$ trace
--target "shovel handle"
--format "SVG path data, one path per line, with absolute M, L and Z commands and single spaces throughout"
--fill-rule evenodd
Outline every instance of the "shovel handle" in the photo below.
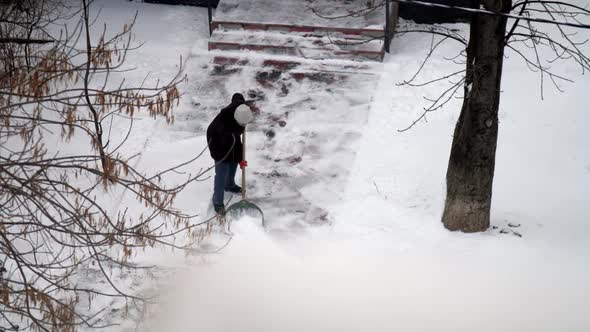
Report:
M 246 166 L 245 166 L 241 168 L 242 170 L 242 200 L 246 200 Z M 243 156 L 242 160 L 246 160 L 246 127 L 245 125 L 242 135 L 242 150 Z

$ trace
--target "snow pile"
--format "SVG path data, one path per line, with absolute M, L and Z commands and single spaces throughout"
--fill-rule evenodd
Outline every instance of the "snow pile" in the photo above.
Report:
M 392 242 L 388 244 L 365 237 L 344 236 L 324 230 L 309 237 L 292 242 L 274 240 L 253 223 L 242 222 L 233 226 L 235 238 L 221 255 L 203 257 L 204 261 L 173 281 L 178 287 L 164 289 L 162 303 L 152 314 L 156 322 L 149 331 L 337 331 L 390 331 L 392 327 L 410 331 L 446 330 L 451 331 L 520 331 L 559 330 L 565 326 L 570 331 L 583 331 L 587 326 L 584 309 L 588 288 L 578 288 L 585 283 L 584 270 L 571 261 L 563 261 L 559 255 L 543 256 L 514 239 L 504 244 L 516 252 L 513 256 L 498 248 L 498 241 L 491 237 L 472 240 L 451 236 L 437 242 L 436 247 L 414 248 Z M 436 253 L 433 249 L 444 250 L 445 256 Z

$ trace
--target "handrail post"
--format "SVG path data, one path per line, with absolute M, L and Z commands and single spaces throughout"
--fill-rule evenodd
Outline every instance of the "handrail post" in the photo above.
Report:
M 385 31 L 384 38 L 385 46 L 385 50 L 388 54 L 390 51 L 390 0 L 386 0 L 386 4 L 385 13 L 386 17 L 385 18 Z
M 211 4 L 211 0 L 207 0 L 208 8 L 208 21 L 209 31 L 210 37 L 212 34 L 212 29 L 211 25 L 212 21 L 212 13 Z

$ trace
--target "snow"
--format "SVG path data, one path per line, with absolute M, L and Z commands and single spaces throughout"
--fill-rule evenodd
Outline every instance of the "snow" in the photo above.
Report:
M 319 27 L 351 27 L 382 30 L 384 22 L 384 7 L 372 8 L 367 8 L 367 1 L 349 1 L 345 2 L 334 0 L 313 0 L 301 1 L 279 0 L 222 0 L 219 4 L 214 17 L 214 21 L 223 22 L 245 22 L 249 23 L 282 24 Z
M 93 302 L 93 306 L 107 305 L 111 309 L 99 316 L 106 322 L 123 324 L 109 330 L 174 331 L 522 331 L 589 331 L 590 323 L 588 316 L 590 242 L 586 239 L 590 229 L 590 132 L 585 129 L 590 117 L 584 100 L 590 87 L 590 78 L 556 63 L 577 82 L 566 86 L 564 94 L 547 87 L 544 101 L 540 100 L 539 81 L 514 54 L 507 54 L 503 81 L 492 222 L 497 228 L 478 234 L 451 233 L 445 230 L 440 222 L 445 192 L 445 174 L 453 130 L 460 108 L 460 100 L 454 100 L 404 133 L 397 132 L 422 114 L 423 97 L 437 95 L 434 87 L 416 88 L 396 85 L 412 76 L 429 50 L 430 35 L 406 35 L 393 41 L 391 54 L 381 63 L 350 69 L 347 61 L 303 62 L 303 71 L 331 68 L 350 77 L 332 85 L 319 81 L 295 81 L 284 76 L 268 88 L 258 86 L 255 77 L 261 62 L 259 55 L 243 53 L 251 61 L 228 75 L 208 75 L 213 69 L 207 49 L 206 9 L 101 0 L 93 5 L 103 7 L 101 17 L 116 26 L 139 10 L 136 40 L 147 44 L 128 60 L 138 74 L 126 74 L 125 79 L 141 81 L 146 72 L 164 79 L 173 76 L 182 55 L 188 80 L 181 88 L 183 95 L 174 126 L 140 116 L 126 153 L 142 152 L 137 164 L 146 170 L 161 169 L 189 159 L 206 147 L 204 128 L 234 92 L 253 90 L 265 93 L 265 99 L 256 103 L 263 110 L 250 129 L 248 150 L 250 193 L 271 226 L 266 230 L 248 219 L 232 223 L 233 238 L 221 233 L 206 240 L 202 250 L 219 248 L 229 240 L 227 247 L 215 254 L 184 254 L 155 249 L 137 255 L 136 262 L 157 265 L 153 279 L 143 275 L 123 275 L 118 279 L 143 296 L 155 296 L 156 304 L 132 312 L 126 319 L 120 314 L 123 302 Z M 192 213 L 205 214 L 212 190 L 212 179 L 192 184 L 178 199 L 178 205 Z M 459 46 L 448 43 L 423 71 L 423 82 L 444 75 L 459 67 L 443 58 L 455 55 Z M 212 166 L 207 153 L 193 165 L 195 171 Z M 141 210 L 135 201 L 122 197 L 122 203 Z M 270 141 L 265 134 L 270 127 L 277 135 Z M 283 83 L 287 85 L 287 94 L 275 91 Z M 523 236 L 499 233 L 508 228 Z M 128 125 L 115 122 L 114 132 Z M 117 203 L 120 197 L 110 193 L 108 198 Z M 275 117 L 286 121 L 286 126 L 277 125 Z
M 318 48 L 340 50 L 371 51 L 376 52 L 380 52 L 383 46 L 383 41 L 379 39 L 372 39 L 368 37 L 353 39 L 351 37 L 345 38 L 341 38 L 336 32 L 329 36 L 319 37 L 310 37 L 303 33 L 292 33 L 287 35 L 283 33 L 251 30 L 228 30 L 224 31 L 218 30 L 214 30 L 210 40 L 231 43 L 247 43 L 251 45 L 295 47 L 304 48 Z

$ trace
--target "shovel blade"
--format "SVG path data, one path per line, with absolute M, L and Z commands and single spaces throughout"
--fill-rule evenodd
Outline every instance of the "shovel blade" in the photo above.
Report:
M 246 200 L 242 200 L 238 202 L 231 205 L 227 208 L 225 213 L 226 217 L 233 221 L 239 220 L 242 217 L 246 216 L 260 220 L 261 223 L 264 227 L 264 215 L 261 209 L 256 205 Z

